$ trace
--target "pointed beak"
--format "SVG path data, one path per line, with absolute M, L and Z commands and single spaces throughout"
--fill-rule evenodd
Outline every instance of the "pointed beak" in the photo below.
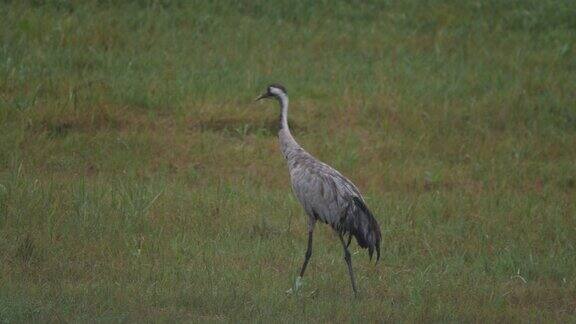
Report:
M 258 100 L 264 99 L 269 97 L 267 93 L 265 93 L 261 95 L 254 100 L 256 101 L 260 101 Z

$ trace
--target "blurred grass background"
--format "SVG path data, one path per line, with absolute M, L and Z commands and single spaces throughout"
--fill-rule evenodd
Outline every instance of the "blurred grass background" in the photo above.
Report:
M 0 321 L 278 321 L 514 321 L 574 321 L 576 316 L 576 161 L 576 2 L 568 0 L 484 1 L 181 1 L 35 1 L 0 1 L 0 287 Z M 313 154 L 342 171 L 360 187 L 383 228 L 383 259 L 375 267 L 355 245 L 353 260 L 362 297 L 353 299 L 340 246 L 328 227 L 319 226 L 303 292 L 298 296 L 286 295 L 301 265 L 306 245 L 305 217 L 290 192 L 288 174 L 275 139 L 278 108 L 251 102 L 271 81 L 285 84 L 291 96 L 290 122 L 297 140 Z

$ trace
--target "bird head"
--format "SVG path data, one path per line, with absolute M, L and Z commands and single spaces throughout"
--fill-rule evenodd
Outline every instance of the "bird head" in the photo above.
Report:
M 266 92 L 259 96 L 256 100 L 257 101 L 261 99 L 274 98 L 280 98 L 280 96 L 286 96 L 287 94 L 285 87 L 279 84 L 275 83 L 276 84 L 272 84 L 267 87 Z

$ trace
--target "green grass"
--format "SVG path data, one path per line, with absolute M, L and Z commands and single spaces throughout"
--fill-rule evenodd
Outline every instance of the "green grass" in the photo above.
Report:
M 152 1 L 3 1 L 0 5 L 0 312 L 0 322 L 55 321 L 316 321 L 463 322 L 576 321 L 576 2 L 544 0 L 510 1 L 254 1 L 250 2 Z M 306 243 L 305 215 L 289 190 L 288 174 L 276 142 L 277 106 L 251 102 L 271 81 L 285 83 L 290 94 L 292 131 L 304 147 L 348 176 L 362 189 L 383 230 L 383 261 L 375 267 L 354 243 L 353 258 L 361 297 L 353 298 L 338 240 L 325 225 L 317 228 L 314 250 L 301 295 L 287 295 L 302 262 Z

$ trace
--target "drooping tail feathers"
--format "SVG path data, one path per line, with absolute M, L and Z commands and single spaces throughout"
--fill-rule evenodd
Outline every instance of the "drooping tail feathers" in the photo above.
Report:
M 380 250 L 381 234 L 379 225 L 373 215 L 362 200 L 357 197 L 353 197 L 353 200 L 348 209 L 346 217 L 343 220 L 341 229 L 343 233 L 347 233 L 350 235 L 355 237 L 357 242 L 360 247 L 368 249 L 369 256 L 371 261 L 374 250 L 376 250 L 376 263 L 380 257 Z

